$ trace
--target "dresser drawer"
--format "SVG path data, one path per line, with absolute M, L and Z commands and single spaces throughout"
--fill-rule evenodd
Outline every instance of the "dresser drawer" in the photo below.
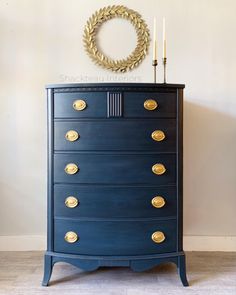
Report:
M 58 252 L 76 254 L 99 255 L 133 255 L 159 253 L 166 253 L 176 251 L 177 243 L 177 239 L 176 220 L 172 220 L 158 221 L 154 220 L 150 221 L 130 221 L 126 220 L 118 221 L 80 221 L 56 219 L 54 223 L 54 228 L 55 232 L 54 239 L 54 250 Z M 163 232 L 165 237 L 164 241 L 160 243 L 155 243 L 152 239 L 152 234 L 157 231 Z M 65 239 L 66 233 L 71 232 L 75 232 L 78 238 L 76 242 L 76 236 L 70 236 L 70 240 L 74 243 L 68 243 Z
M 175 152 L 176 148 L 176 119 L 142 120 L 125 120 L 119 119 L 117 120 L 87 121 L 87 122 L 82 121 L 70 122 L 55 122 L 55 131 L 54 146 L 55 150 L 135 150 L 139 151 L 146 150 L 154 150 L 157 152 Z
M 141 154 L 92 154 L 88 153 L 68 154 L 61 154 L 59 153 L 54 155 L 54 183 L 70 183 L 117 184 L 151 184 L 159 185 L 162 184 L 173 184 L 176 180 L 176 154 L 151 154 L 147 155 Z M 159 168 L 164 172 L 163 168 L 165 167 L 166 171 L 161 175 L 154 174 L 152 170 L 157 163 L 161 163 L 163 166 Z M 72 174 L 66 174 L 68 173 L 74 173 Z
M 124 92 L 124 117 L 131 117 L 162 118 L 172 118 L 176 117 L 176 102 L 177 98 L 176 93 L 165 93 L 151 92 L 153 93 L 147 92 Z M 150 101 L 150 100 L 155 101 L 157 105 L 155 109 L 149 110 L 144 107 L 145 102 Z M 154 106 L 149 104 L 149 106 Z M 148 104 L 145 105 L 148 107 Z
M 167 187 L 136 187 L 92 186 L 60 185 L 55 185 L 54 190 L 54 216 L 59 217 L 79 218 L 84 217 L 107 218 L 118 217 L 116 218 L 125 217 L 135 218 L 140 217 L 161 217 L 176 216 L 177 199 L 176 196 L 176 187 L 171 186 Z
M 89 118 L 106 117 L 107 113 L 107 92 L 74 92 L 70 93 L 54 93 L 54 118 Z
M 108 113 L 108 107 L 107 92 L 73 92 L 69 93 L 54 93 L 54 118 L 106 118 Z M 137 117 L 156 118 L 176 118 L 176 93 L 140 92 L 123 92 L 123 99 L 118 103 L 121 104 L 120 109 L 123 117 Z M 150 110 L 145 107 L 150 100 L 155 101 L 157 105 L 155 109 Z M 114 108 L 116 104 L 114 103 Z

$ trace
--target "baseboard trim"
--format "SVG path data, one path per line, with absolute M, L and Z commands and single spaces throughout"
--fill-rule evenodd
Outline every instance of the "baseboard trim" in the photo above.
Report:
M 26 236 L 0 236 L 0 251 L 42 251 L 46 249 L 46 237 L 43 235 L 28 235 Z
M 215 251 L 236 252 L 236 236 L 184 236 L 184 251 Z M 46 237 L 43 235 L 36 235 L 30 236 L 0 236 L 0 251 L 44 251 L 46 248 Z
M 184 250 L 187 251 L 217 251 L 232 252 L 236 251 L 236 236 L 184 236 Z

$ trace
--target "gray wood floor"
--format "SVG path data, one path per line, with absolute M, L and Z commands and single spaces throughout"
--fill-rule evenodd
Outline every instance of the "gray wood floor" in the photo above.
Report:
M 19 295 L 50 294 L 55 295 L 66 294 L 93 295 L 97 294 L 118 295 L 156 295 L 160 294 L 169 295 L 199 294 L 200 295 L 222 295 L 229 294 L 236 295 L 236 252 L 232 253 L 216 252 L 191 252 L 187 253 L 187 270 L 190 287 L 183 288 L 176 272 L 176 268 L 173 264 L 159 266 L 149 271 L 142 273 L 135 273 L 126 268 L 103 268 L 94 272 L 86 273 L 70 265 L 59 263 L 54 266 L 54 270 L 49 287 L 41 287 L 41 281 L 43 273 L 43 252 L 0 252 L 0 294 L 9 295 Z

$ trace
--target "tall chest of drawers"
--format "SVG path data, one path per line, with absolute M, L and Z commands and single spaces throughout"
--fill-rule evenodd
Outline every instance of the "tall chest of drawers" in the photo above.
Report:
M 57 262 L 67 262 L 87 271 L 94 270 L 102 266 L 126 266 L 136 271 L 144 271 L 162 263 L 176 263 L 183 286 L 188 286 L 185 268 L 185 256 L 182 245 L 182 205 L 183 201 L 182 168 L 182 141 L 183 91 L 184 85 L 164 84 L 117 84 L 63 84 L 47 86 L 48 112 L 48 237 L 43 285 L 48 285 L 53 266 Z

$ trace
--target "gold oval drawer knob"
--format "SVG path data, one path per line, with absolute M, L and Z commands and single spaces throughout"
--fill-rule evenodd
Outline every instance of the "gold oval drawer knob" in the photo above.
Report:
M 161 208 L 165 206 L 165 202 L 166 203 L 164 198 L 160 196 L 157 196 L 153 198 L 151 202 L 153 206 L 153 207 L 157 208 Z
M 153 99 L 149 99 L 144 102 L 144 107 L 145 109 L 150 111 L 154 110 L 158 107 L 158 103 L 154 100 Z
M 78 240 L 78 236 L 75 232 L 71 231 L 70 231 L 66 233 L 64 238 L 66 242 L 70 243 L 74 243 Z
M 65 136 L 66 140 L 67 140 L 71 142 L 76 141 L 79 137 L 79 135 L 77 131 L 73 130 L 69 130 L 66 134 Z
M 79 169 L 77 165 L 73 163 L 68 163 L 70 164 L 67 164 L 65 168 L 65 172 L 70 175 L 76 174 L 77 173 Z
M 73 196 L 70 196 L 66 198 L 65 201 L 65 205 L 69 208 L 74 208 L 78 206 L 79 202 L 77 198 Z
M 87 106 L 86 102 L 84 100 L 80 99 L 79 100 L 75 100 L 73 103 L 73 108 L 78 111 L 80 111 L 84 110 Z
M 152 168 L 152 172 L 157 175 L 161 175 L 165 173 L 166 171 L 166 169 L 164 165 L 162 164 L 158 164 L 160 163 L 153 165 Z
M 159 231 L 157 231 L 152 234 L 152 238 L 153 242 L 157 243 L 161 243 L 165 240 L 165 236 L 163 232 Z
M 163 131 L 159 130 L 154 130 L 156 131 L 153 131 L 151 136 L 153 140 L 158 141 L 163 141 L 165 138 L 165 133 Z

